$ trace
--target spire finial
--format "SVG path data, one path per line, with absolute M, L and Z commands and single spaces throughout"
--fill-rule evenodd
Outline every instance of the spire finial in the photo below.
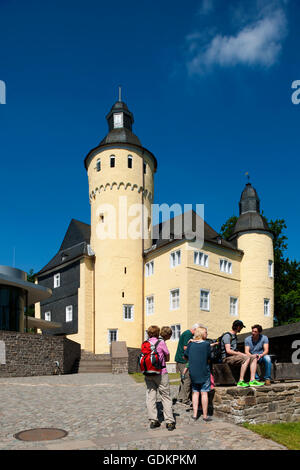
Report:
M 122 91 L 122 87 L 121 86 L 117 87 L 119 88 L 119 102 L 123 101 L 122 100 L 122 96 L 121 95 Z
M 250 180 L 250 176 L 248 171 L 247 173 L 246 171 L 245 176 L 247 176 L 248 182 L 249 184 Z

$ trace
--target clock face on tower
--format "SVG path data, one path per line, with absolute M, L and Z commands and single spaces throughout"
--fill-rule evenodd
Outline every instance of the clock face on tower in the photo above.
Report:
M 114 121 L 114 128 L 119 128 L 123 127 L 123 113 L 117 113 L 113 115 Z

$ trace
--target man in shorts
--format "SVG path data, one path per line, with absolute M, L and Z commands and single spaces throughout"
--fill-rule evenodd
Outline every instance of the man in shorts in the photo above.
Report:
M 240 352 L 237 347 L 237 333 L 240 333 L 245 326 L 241 320 L 235 320 L 232 325 L 232 330 L 229 332 L 224 334 L 221 341 L 222 362 L 232 366 L 236 365 L 240 365 L 240 376 L 239 380 L 237 384 L 238 387 L 255 387 L 264 385 L 264 383 L 257 381 L 255 378 L 257 366 L 257 357 Z M 250 382 L 246 383 L 244 380 L 245 374 L 248 368 L 250 366 Z

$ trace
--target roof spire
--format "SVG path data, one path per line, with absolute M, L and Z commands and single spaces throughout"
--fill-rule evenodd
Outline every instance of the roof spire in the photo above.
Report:
M 117 101 L 121 102 L 122 100 L 122 95 L 121 97 L 122 93 L 122 87 L 121 86 L 117 87 L 119 88 L 119 100 Z

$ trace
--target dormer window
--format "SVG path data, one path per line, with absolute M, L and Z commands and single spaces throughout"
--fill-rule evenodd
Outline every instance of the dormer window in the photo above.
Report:
M 113 116 L 114 128 L 122 128 L 123 126 L 123 113 L 115 113 Z
M 60 273 L 58 273 L 54 275 L 54 288 L 56 288 L 60 287 Z

